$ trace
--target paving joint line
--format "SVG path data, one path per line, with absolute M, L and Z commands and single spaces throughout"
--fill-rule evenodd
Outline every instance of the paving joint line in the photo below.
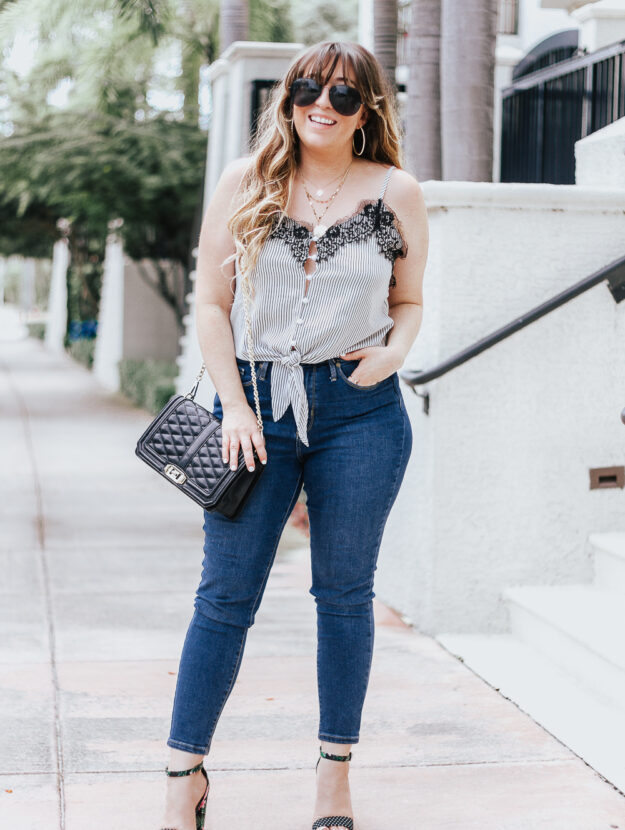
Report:
M 474 766 L 527 766 L 541 764 L 568 764 L 577 762 L 577 758 L 555 758 L 537 759 L 498 760 L 420 763 L 410 764 L 359 764 L 357 769 L 364 770 L 411 769 L 421 769 Z M 301 771 L 313 768 L 314 764 L 310 766 L 284 766 L 276 767 L 246 766 L 234 768 L 213 766 L 204 761 L 208 772 L 224 772 L 228 773 L 257 772 Z M 162 767 L 149 769 L 145 768 L 138 769 L 98 770 L 66 770 L 65 775 L 118 775 L 149 774 L 162 773 Z

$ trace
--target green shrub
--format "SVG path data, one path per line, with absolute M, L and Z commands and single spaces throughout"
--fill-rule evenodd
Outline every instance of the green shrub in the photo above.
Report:
M 67 352 L 78 362 L 91 369 L 93 365 L 96 338 L 82 338 L 69 343 L 66 347 Z
M 25 325 L 27 325 L 29 336 L 38 339 L 42 340 L 45 338 L 46 324 L 42 322 L 29 322 Z
M 175 393 L 175 382 L 178 372 L 178 367 L 175 362 L 159 360 L 136 360 L 126 359 L 119 362 L 120 382 L 120 390 L 122 394 L 139 406 L 146 409 L 153 414 L 157 414 L 167 402 Z
M 161 378 L 152 389 L 151 404 L 147 407 L 152 413 L 157 414 L 163 408 L 168 401 L 176 392 L 174 379 L 170 378 Z

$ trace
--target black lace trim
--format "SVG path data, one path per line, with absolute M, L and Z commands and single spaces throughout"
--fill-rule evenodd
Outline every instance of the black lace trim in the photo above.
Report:
M 407 245 L 404 240 L 399 219 L 381 198 L 376 200 L 366 200 L 361 203 L 357 212 L 332 224 L 317 242 L 317 262 L 328 260 L 345 244 L 362 241 L 375 233 L 380 252 L 393 264 L 397 258 L 405 258 L 407 254 Z M 277 220 L 270 236 L 285 241 L 290 247 L 294 257 L 300 264 L 304 264 L 309 253 L 313 227 L 310 223 L 299 221 L 285 215 L 281 220 Z M 390 282 L 391 288 L 397 284 L 393 273 Z

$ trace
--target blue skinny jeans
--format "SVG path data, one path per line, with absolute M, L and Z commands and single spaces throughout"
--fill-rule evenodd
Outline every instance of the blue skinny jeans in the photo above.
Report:
M 306 494 L 310 531 L 312 588 L 317 614 L 317 675 L 319 706 L 318 739 L 341 744 L 357 744 L 372 659 L 374 640 L 373 592 L 374 574 L 385 524 L 400 487 L 412 448 L 412 431 L 396 373 L 371 386 L 360 387 L 348 378 L 360 361 L 334 358 L 318 364 L 302 364 L 309 405 L 308 447 L 299 440 L 291 407 L 277 423 L 272 419 L 270 388 L 272 361 L 255 363 L 268 462 L 240 515 L 233 521 L 215 512 L 204 511 L 204 556 L 202 574 L 194 601 L 194 610 L 182 649 L 167 746 L 206 756 L 219 718 L 238 676 L 249 627 L 253 625 L 282 533 L 303 485 Z M 249 406 L 255 408 L 250 363 L 236 358 Z M 218 394 L 213 409 L 218 418 L 224 416 Z

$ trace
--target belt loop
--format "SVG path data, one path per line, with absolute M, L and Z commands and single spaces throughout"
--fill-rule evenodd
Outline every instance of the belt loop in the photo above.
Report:
M 267 371 L 269 361 L 265 360 L 260 365 L 260 366 L 258 377 L 262 382 L 265 378 Z
M 330 381 L 336 381 L 337 377 L 337 375 L 335 362 L 336 361 L 332 358 L 328 360 L 330 371 L 331 378 L 330 376 Z

